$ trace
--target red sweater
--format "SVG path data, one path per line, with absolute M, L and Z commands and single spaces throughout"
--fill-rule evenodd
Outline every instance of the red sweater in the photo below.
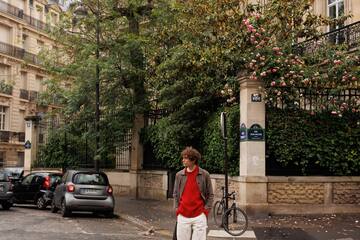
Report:
M 202 199 L 200 191 L 196 181 L 196 176 L 198 175 L 199 169 L 197 165 L 193 172 L 187 172 L 185 168 L 185 172 L 187 176 L 186 184 L 185 185 L 184 190 L 181 196 L 178 209 L 176 213 L 177 215 L 180 214 L 185 217 L 191 218 L 196 217 L 203 213 L 208 214 L 208 212 L 204 207 L 205 205 L 203 199 Z

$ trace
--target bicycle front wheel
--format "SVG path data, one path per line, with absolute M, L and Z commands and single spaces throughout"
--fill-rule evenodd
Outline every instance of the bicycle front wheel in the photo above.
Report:
M 215 225 L 220 227 L 222 226 L 222 222 L 224 210 L 224 207 L 223 202 L 219 201 L 217 201 L 214 206 L 213 211 L 213 216 L 215 224 Z
M 234 206 L 227 210 L 223 216 L 223 224 L 224 230 L 233 236 L 239 236 L 243 234 L 247 229 L 248 225 L 248 219 L 246 214 L 244 211 L 237 207 Z

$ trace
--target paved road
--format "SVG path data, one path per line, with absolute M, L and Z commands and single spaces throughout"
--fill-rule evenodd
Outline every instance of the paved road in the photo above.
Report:
M 144 236 L 144 230 L 133 224 L 119 217 L 111 219 L 107 219 L 100 216 L 94 216 L 91 214 L 75 214 L 70 218 L 63 218 L 58 214 L 51 213 L 50 209 L 44 210 L 38 210 L 31 206 L 22 206 L 20 207 L 14 207 L 7 211 L 3 210 L 0 206 L 0 240 L 39 240 L 37 239 L 45 240 L 50 239 L 63 240 L 73 240 L 71 239 L 81 240 L 85 239 L 90 240 L 96 240 L 100 239 L 107 240 L 117 240 L 122 239 L 126 240 L 145 239 L 162 239 L 158 236 Z

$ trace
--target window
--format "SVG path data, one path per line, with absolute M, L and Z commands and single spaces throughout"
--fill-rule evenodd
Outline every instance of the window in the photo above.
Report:
M 39 5 L 36 5 L 36 12 L 35 10 L 36 14 L 36 18 L 42 21 L 43 19 L 43 7 Z
M 11 41 L 11 29 L 7 26 L 0 24 L 0 42 L 6 43 L 10 43 Z
M 38 75 L 36 75 L 36 91 L 41 92 L 43 91 L 43 77 Z
M 22 70 L 21 75 L 21 89 L 23 89 L 27 90 L 27 72 L 23 72 Z
M 27 176 L 22 180 L 22 185 L 30 185 L 31 184 L 33 179 L 35 176 L 36 175 L 32 174 Z
M 333 19 L 339 18 L 340 17 L 344 15 L 344 0 L 328 0 L 328 16 Z M 342 26 L 330 26 L 330 31 L 334 30 Z
M 25 132 L 25 110 L 19 110 L 19 116 L 20 120 L 19 118 L 20 123 L 20 127 L 19 128 L 21 132 Z
M 7 122 L 7 115 L 6 117 L 7 113 L 6 115 L 7 111 L 7 107 L 3 106 L 0 106 L 0 130 L 5 130 L 7 125 L 6 120 Z
M 42 50 L 44 49 L 44 42 L 40 40 L 37 40 L 38 52 L 38 53 Z
M 5 163 L 5 152 L 0 152 L 0 167 L 4 167 Z
M 9 79 L 10 77 L 10 66 L 2 64 L 0 64 L 0 81 L 2 81 L 6 83 L 7 82 L 11 79 Z
M 18 152 L 18 157 L 17 166 L 22 167 L 24 166 L 24 152 Z
M 23 49 L 26 49 L 24 50 L 28 49 L 29 45 L 29 40 L 28 35 L 24 34 L 22 36 L 22 45 Z
M 328 16 L 332 19 L 336 19 L 344 15 L 344 0 L 328 0 Z M 340 44 L 344 42 L 345 38 L 344 34 L 343 32 L 340 32 L 336 33 L 329 35 L 329 40 L 331 43 Z M 329 26 L 329 31 L 333 31 L 339 28 L 343 27 L 343 24 L 339 24 L 337 25 L 333 24 Z

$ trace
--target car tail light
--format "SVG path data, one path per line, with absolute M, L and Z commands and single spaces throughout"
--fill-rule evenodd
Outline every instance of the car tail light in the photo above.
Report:
M 107 188 L 107 193 L 111 195 L 112 193 L 113 195 L 113 189 L 111 185 L 110 184 Z
M 74 192 L 75 190 L 75 185 L 71 183 L 66 186 L 67 192 Z
M 43 188 L 45 189 L 49 189 L 50 187 L 50 176 L 46 176 L 45 179 L 44 183 L 43 184 Z

